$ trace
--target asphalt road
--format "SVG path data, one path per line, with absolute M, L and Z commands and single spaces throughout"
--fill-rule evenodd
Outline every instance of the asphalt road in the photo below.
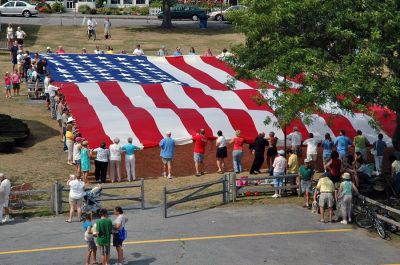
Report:
M 36 16 L 28 18 L 22 17 L 16 17 L 4 16 L 0 17 L 2 23 L 9 23 L 21 25 L 27 24 L 32 25 L 82 25 L 83 19 L 82 15 L 75 17 L 70 13 L 61 15 L 57 14 L 48 15 L 50 14 L 40 14 Z M 142 18 L 136 17 L 132 17 L 131 19 L 127 16 L 121 16 L 121 18 L 115 16 L 110 18 L 113 27 L 128 26 L 161 26 L 161 20 L 156 19 L 148 17 Z M 199 21 L 183 20 L 173 21 L 173 25 L 179 27 L 190 27 L 199 28 Z M 233 26 L 227 22 L 208 21 L 208 28 L 229 28 Z M 101 27 L 105 16 L 96 16 L 95 18 L 100 25 L 97 27 Z
M 178 211 L 172 212 L 177 216 L 166 219 L 161 218 L 160 209 L 128 211 L 129 220 L 127 224 L 128 238 L 124 248 L 128 265 L 171 264 L 197 265 L 248 265 L 271 264 L 376 264 L 399 263 L 400 253 L 397 248 L 380 239 L 371 237 L 363 230 L 339 224 L 322 224 L 317 222 L 319 217 L 300 207 L 288 205 L 278 206 L 254 206 L 236 208 L 232 207 L 217 208 L 188 214 Z M 24 264 L 28 265 L 55 264 L 84 264 L 85 249 L 83 245 L 83 234 L 80 223 L 67 224 L 61 216 L 54 218 L 36 218 L 6 225 L 0 227 L 0 264 L 5 265 Z M 115 260 L 115 250 L 112 249 L 112 265 Z

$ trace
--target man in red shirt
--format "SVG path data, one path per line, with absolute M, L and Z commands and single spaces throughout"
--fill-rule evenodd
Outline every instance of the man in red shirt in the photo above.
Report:
M 192 138 L 195 142 L 194 149 L 194 157 L 196 173 L 196 176 L 200 176 L 204 174 L 204 157 L 205 147 L 207 143 L 207 137 L 205 137 L 205 130 L 201 128 L 200 133 L 198 133 Z

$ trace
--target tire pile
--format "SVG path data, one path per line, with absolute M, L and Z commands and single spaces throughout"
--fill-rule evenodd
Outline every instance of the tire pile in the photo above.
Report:
M 21 120 L 12 118 L 8 115 L 0 114 L 0 153 L 9 153 L 13 151 L 15 146 L 21 146 L 24 142 L 30 135 L 30 131 L 27 125 L 23 122 Z

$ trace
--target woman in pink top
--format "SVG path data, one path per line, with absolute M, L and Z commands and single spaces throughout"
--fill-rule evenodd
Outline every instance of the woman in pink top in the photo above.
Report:
M 242 172 L 242 167 L 241 162 L 243 155 L 243 148 L 244 138 L 240 137 L 241 133 L 240 129 L 239 131 L 238 129 L 235 133 L 236 136 L 230 141 L 231 145 L 233 142 L 233 150 L 232 154 L 233 160 L 233 165 L 235 173 L 239 173 Z
M 4 77 L 6 92 L 6 98 L 11 98 L 11 78 L 9 73 L 7 71 Z
M 210 48 L 209 47 L 204 55 L 206 57 L 212 57 L 213 56 L 212 52 Z
M 20 84 L 20 76 L 17 69 L 16 69 L 13 75 L 12 76 L 13 88 L 14 96 L 17 95 L 19 96 Z

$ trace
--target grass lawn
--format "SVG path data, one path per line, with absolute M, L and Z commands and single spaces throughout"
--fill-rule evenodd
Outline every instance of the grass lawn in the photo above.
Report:
M 191 46 L 195 47 L 199 55 L 203 53 L 210 47 L 215 54 L 220 53 L 223 48 L 242 42 L 244 38 L 230 29 L 212 30 L 203 31 L 198 29 L 182 29 L 176 28 L 167 32 L 155 27 L 142 28 L 124 27 L 113 28 L 112 40 L 87 41 L 85 34 L 85 27 L 77 26 L 22 26 L 28 35 L 25 49 L 34 52 L 44 52 L 46 47 L 50 46 L 54 51 L 61 44 L 68 53 L 79 53 L 84 46 L 91 54 L 97 44 L 102 50 L 108 45 L 112 46 L 116 52 L 126 50 L 131 53 L 135 45 L 140 43 L 146 55 L 155 55 L 161 45 L 166 45 L 171 54 L 177 45 L 182 47 L 185 55 Z M 4 113 L 23 120 L 27 123 L 31 131 L 32 135 L 23 148 L 18 148 L 14 154 L 0 154 L 0 172 L 5 172 L 12 180 L 14 184 L 31 183 L 34 188 L 47 188 L 55 181 L 65 182 L 69 174 L 73 173 L 73 168 L 66 164 L 66 155 L 62 150 L 56 122 L 49 118 L 49 113 L 45 109 L 42 101 L 28 100 L 26 96 L 22 96 L 6 100 L 3 93 L 0 98 L 0 113 Z M 177 178 L 170 181 L 161 178 L 145 180 L 146 201 L 156 205 L 161 202 L 161 191 L 164 186 L 171 188 L 217 179 L 221 176 L 214 174 L 209 174 L 199 178 L 192 176 Z M 203 199 L 201 203 L 190 203 L 185 206 L 201 207 L 205 203 L 216 206 L 221 200 L 220 196 L 207 199 Z M 0 58 L 0 65 L 3 72 L 11 70 L 8 53 L 1 53 Z M 252 203 L 269 203 L 270 199 L 262 199 Z M 288 200 L 297 203 L 298 199 Z M 132 191 L 126 190 L 120 190 L 124 193 Z M 21 86 L 23 92 L 25 86 Z

